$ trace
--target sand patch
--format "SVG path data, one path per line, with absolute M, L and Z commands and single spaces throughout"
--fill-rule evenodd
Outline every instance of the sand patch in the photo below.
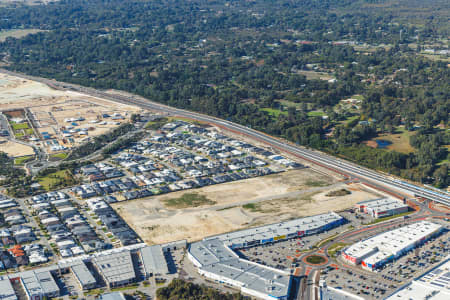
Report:
M 34 155 L 34 151 L 32 147 L 10 141 L 3 138 L 0 138 L 0 151 L 3 152 L 7 153 L 9 156 L 14 157 L 19 157 L 29 155 Z

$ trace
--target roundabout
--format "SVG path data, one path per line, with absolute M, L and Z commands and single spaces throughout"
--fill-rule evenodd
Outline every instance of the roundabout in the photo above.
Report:
M 320 266 L 324 265 L 328 263 L 328 258 L 325 256 L 316 254 L 312 254 L 312 255 L 305 256 L 303 259 L 303 262 L 309 265 L 314 266 Z

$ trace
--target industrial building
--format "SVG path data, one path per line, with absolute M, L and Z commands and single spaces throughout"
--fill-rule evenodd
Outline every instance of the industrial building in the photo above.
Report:
M 82 260 L 76 260 L 71 266 L 70 268 L 79 285 L 82 290 L 87 290 L 95 288 L 97 284 L 97 282 L 94 277 L 85 264 Z
M 354 244 L 342 252 L 342 257 L 350 263 L 356 265 L 360 264 L 363 268 L 371 271 L 382 266 L 386 263 L 399 257 L 423 243 L 427 240 L 441 232 L 443 228 L 441 225 L 426 221 L 421 221 L 377 235 Z
M 11 281 L 20 282 L 26 295 L 28 300 L 38 300 L 48 298 L 58 297 L 60 294 L 60 290 L 51 273 L 52 268 L 40 268 L 42 269 L 31 270 L 18 273 L 8 276 Z
M 225 246 L 221 240 L 217 238 L 190 244 L 188 257 L 198 269 L 198 272 L 202 275 L 221 283 L 240 288 L 242 293 L 264 299 L 287 299 L 289 295 L 291 280 L 290 274 L 282 271 L 258 264 L 239 258 L 229 247 Z
M 188 257 L 197 268 L 201 275 L 227 285 L 239 288 L 242 293 L 264 299 L 288 299 L 291 286 L 291 275 L 283 271 L 246 260 L 239 257 L 232 249 L 249 247 L 260 244 L 270 243 L 291 238 L 318 233 L 342 224 L 345 220 L 334 212 L 260 227 L 211 237 L 189 245 Z
M 156 274 L 161 275 L 169 274 L 169 270 L 167 264 L 162 247 L 159 245 L 152 245 L 154 246 L 149 246 L 139 249 L 139 253 L 141 260 L 143 263 L 143 267 L 145 274 L 147 278 L 151 276 Z
M 450 255 L 437 266 L 428 272 L 427 272 L 401 288 L 386 298 L 386 300 L 396 300 L 409 299 L 426 300 L 424 299 L 433 300 L 445 300 L 450 299 Z
M 383 198 L 381 199 L 369 200 L 360 202 L 356 204 L 356 208 L 360 211 L 370 215 L 375 218 L 380 218 L 395 215 L 402 213 L 407 212 L 409 208 L 407 204 L 406 204 L 401 201 L 391 198 Z
M 121 251 L 119 252 L 111 252 L 105 255 L 98 255 L 94 257 L 93 262 L 99 273 L 103 278 L 108 287 L 111 288 L 126 285 L 131 283 L 135 281 L 136 277 L 132 260 L 131 255 L 129 251 Z
M 138 255 L 147 276 L 156 275 L 154 274 L 164 275 L 169 273 L 166 260 L 164 255 L 164 251 L 170 251 L 171 247 L 182 247 L 186 245 L 186 241 L 178 241 L 164 245 L 148 246 L 142 243 L 95 253 L 89 255 L 85 254 L 80 256 L 60 260 L 55 264 L 43 268 L 0 276 L 0 299 L 13 300 L 18 299 L 12 286 L 13 282 L 21 284 L 24 291 L 28 299 L 37 300 L 46 299 L 60 296 L 60 290 L 55 280 L 59 275 L 71 272 L 82 290 L 89 290 L 97 287 L 98 282 L 91 270 L 88 267 L 87 263 L 95 268 L 108 286 L 110 288 L 126 285 L 136 280 L 135 267 L 132 259 L 132 255 Z M 111 297 L 118 297 L 119 295 L 111 293 Z
M 16 300 L 18 299 L 13 288 L 9 279 L 7 276 L 0 276 L 0 299 L 5 300 Z

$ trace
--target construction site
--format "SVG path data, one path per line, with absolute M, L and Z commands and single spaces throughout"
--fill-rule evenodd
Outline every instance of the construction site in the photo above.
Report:
M 39 147 L 50 153 L 65 151 L 93 137 L 103 134 L 125 122 L 128 122 L 132 114 L 141 110 L 137 107 L 129 105 L 120 104 L 74 92 L 56 90 L 40 83 L 0 73 L 0 84 L 1 124 L 0 132 L 3 140 L 9 139 L 13 142 L 19 141 L 26 145 Z M 6 143 L 1 143 L 0 150 L 17 157 L 9 150 Z

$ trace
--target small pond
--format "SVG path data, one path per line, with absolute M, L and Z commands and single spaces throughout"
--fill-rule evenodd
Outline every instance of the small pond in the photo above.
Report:
M 378 148 L 381 148 L 382 149 L 387 147 L 392 144 L 390 141 L 380 139 L 376 139 L 378 140 L 375 140 L 378 146 Z

